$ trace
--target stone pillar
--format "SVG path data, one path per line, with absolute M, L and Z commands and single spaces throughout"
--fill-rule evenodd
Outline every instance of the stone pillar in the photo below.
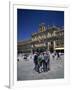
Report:
M 54 42 L 53 40 L 54 49 L 55 51 L 56 44 L 55 40 Z
M 31 45 L 31 53 L 33 53 L 33 45 Z
M 50 42 L 48 42 L 48 49 L 49 51 L 50 43 Z

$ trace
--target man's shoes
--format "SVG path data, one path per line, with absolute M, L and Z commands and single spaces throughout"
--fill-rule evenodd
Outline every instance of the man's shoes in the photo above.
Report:
M 51 68 L 48 68 L 48 72 L 50 69 Z

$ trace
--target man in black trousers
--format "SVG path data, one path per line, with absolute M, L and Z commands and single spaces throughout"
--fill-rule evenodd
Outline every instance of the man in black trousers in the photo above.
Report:
M 37 72 L 38 68 L 37 70 L 38 66 L 37 68 L 38 62 L 38 56 L 37 52 L 35 52 L 34 57 L 34 66 L 35 64 L 34 70 L 36 70 Z

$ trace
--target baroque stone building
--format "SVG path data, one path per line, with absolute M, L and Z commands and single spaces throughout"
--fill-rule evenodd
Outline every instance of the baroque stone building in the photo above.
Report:
M 39 28 L 38 32 L 34 33 L 33 33 L 31 37 L 32 37 L 30 40 L 18 42 L 18 48 L 17 46 L 18 50 L 19 53 L 19 51 L 26 52 L 31 52 L 31 51 L 39 49 L 44 50 L 50 50 L 50 46 L 53 45 L 53 49 L 56 50 L 64 50 L 64 30 L 63 26 L 62 28 L 52 25 L 54 26 L 47 26 L 43 23 L 42 22 L 39 26 Z

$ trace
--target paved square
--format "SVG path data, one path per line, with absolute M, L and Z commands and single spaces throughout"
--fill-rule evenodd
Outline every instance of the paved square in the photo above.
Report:
M 17 79 L 18 81 L 27 80 L 33 80 L 46 79 L 59 79 L 64 78 L 64 57 L 62 54 L 61 59 L 57 60 L 56 58 L 53 59 L 50 55 L 50 71 L 46 72 L 43 72 L 39 74 L 40 73 L 37 73 L 34 69 L 33 71 L 34 65 L 33 60 L 32 59 L 26 60 L 25 60 L 21 58 L 20 61 L 17 62 Z

